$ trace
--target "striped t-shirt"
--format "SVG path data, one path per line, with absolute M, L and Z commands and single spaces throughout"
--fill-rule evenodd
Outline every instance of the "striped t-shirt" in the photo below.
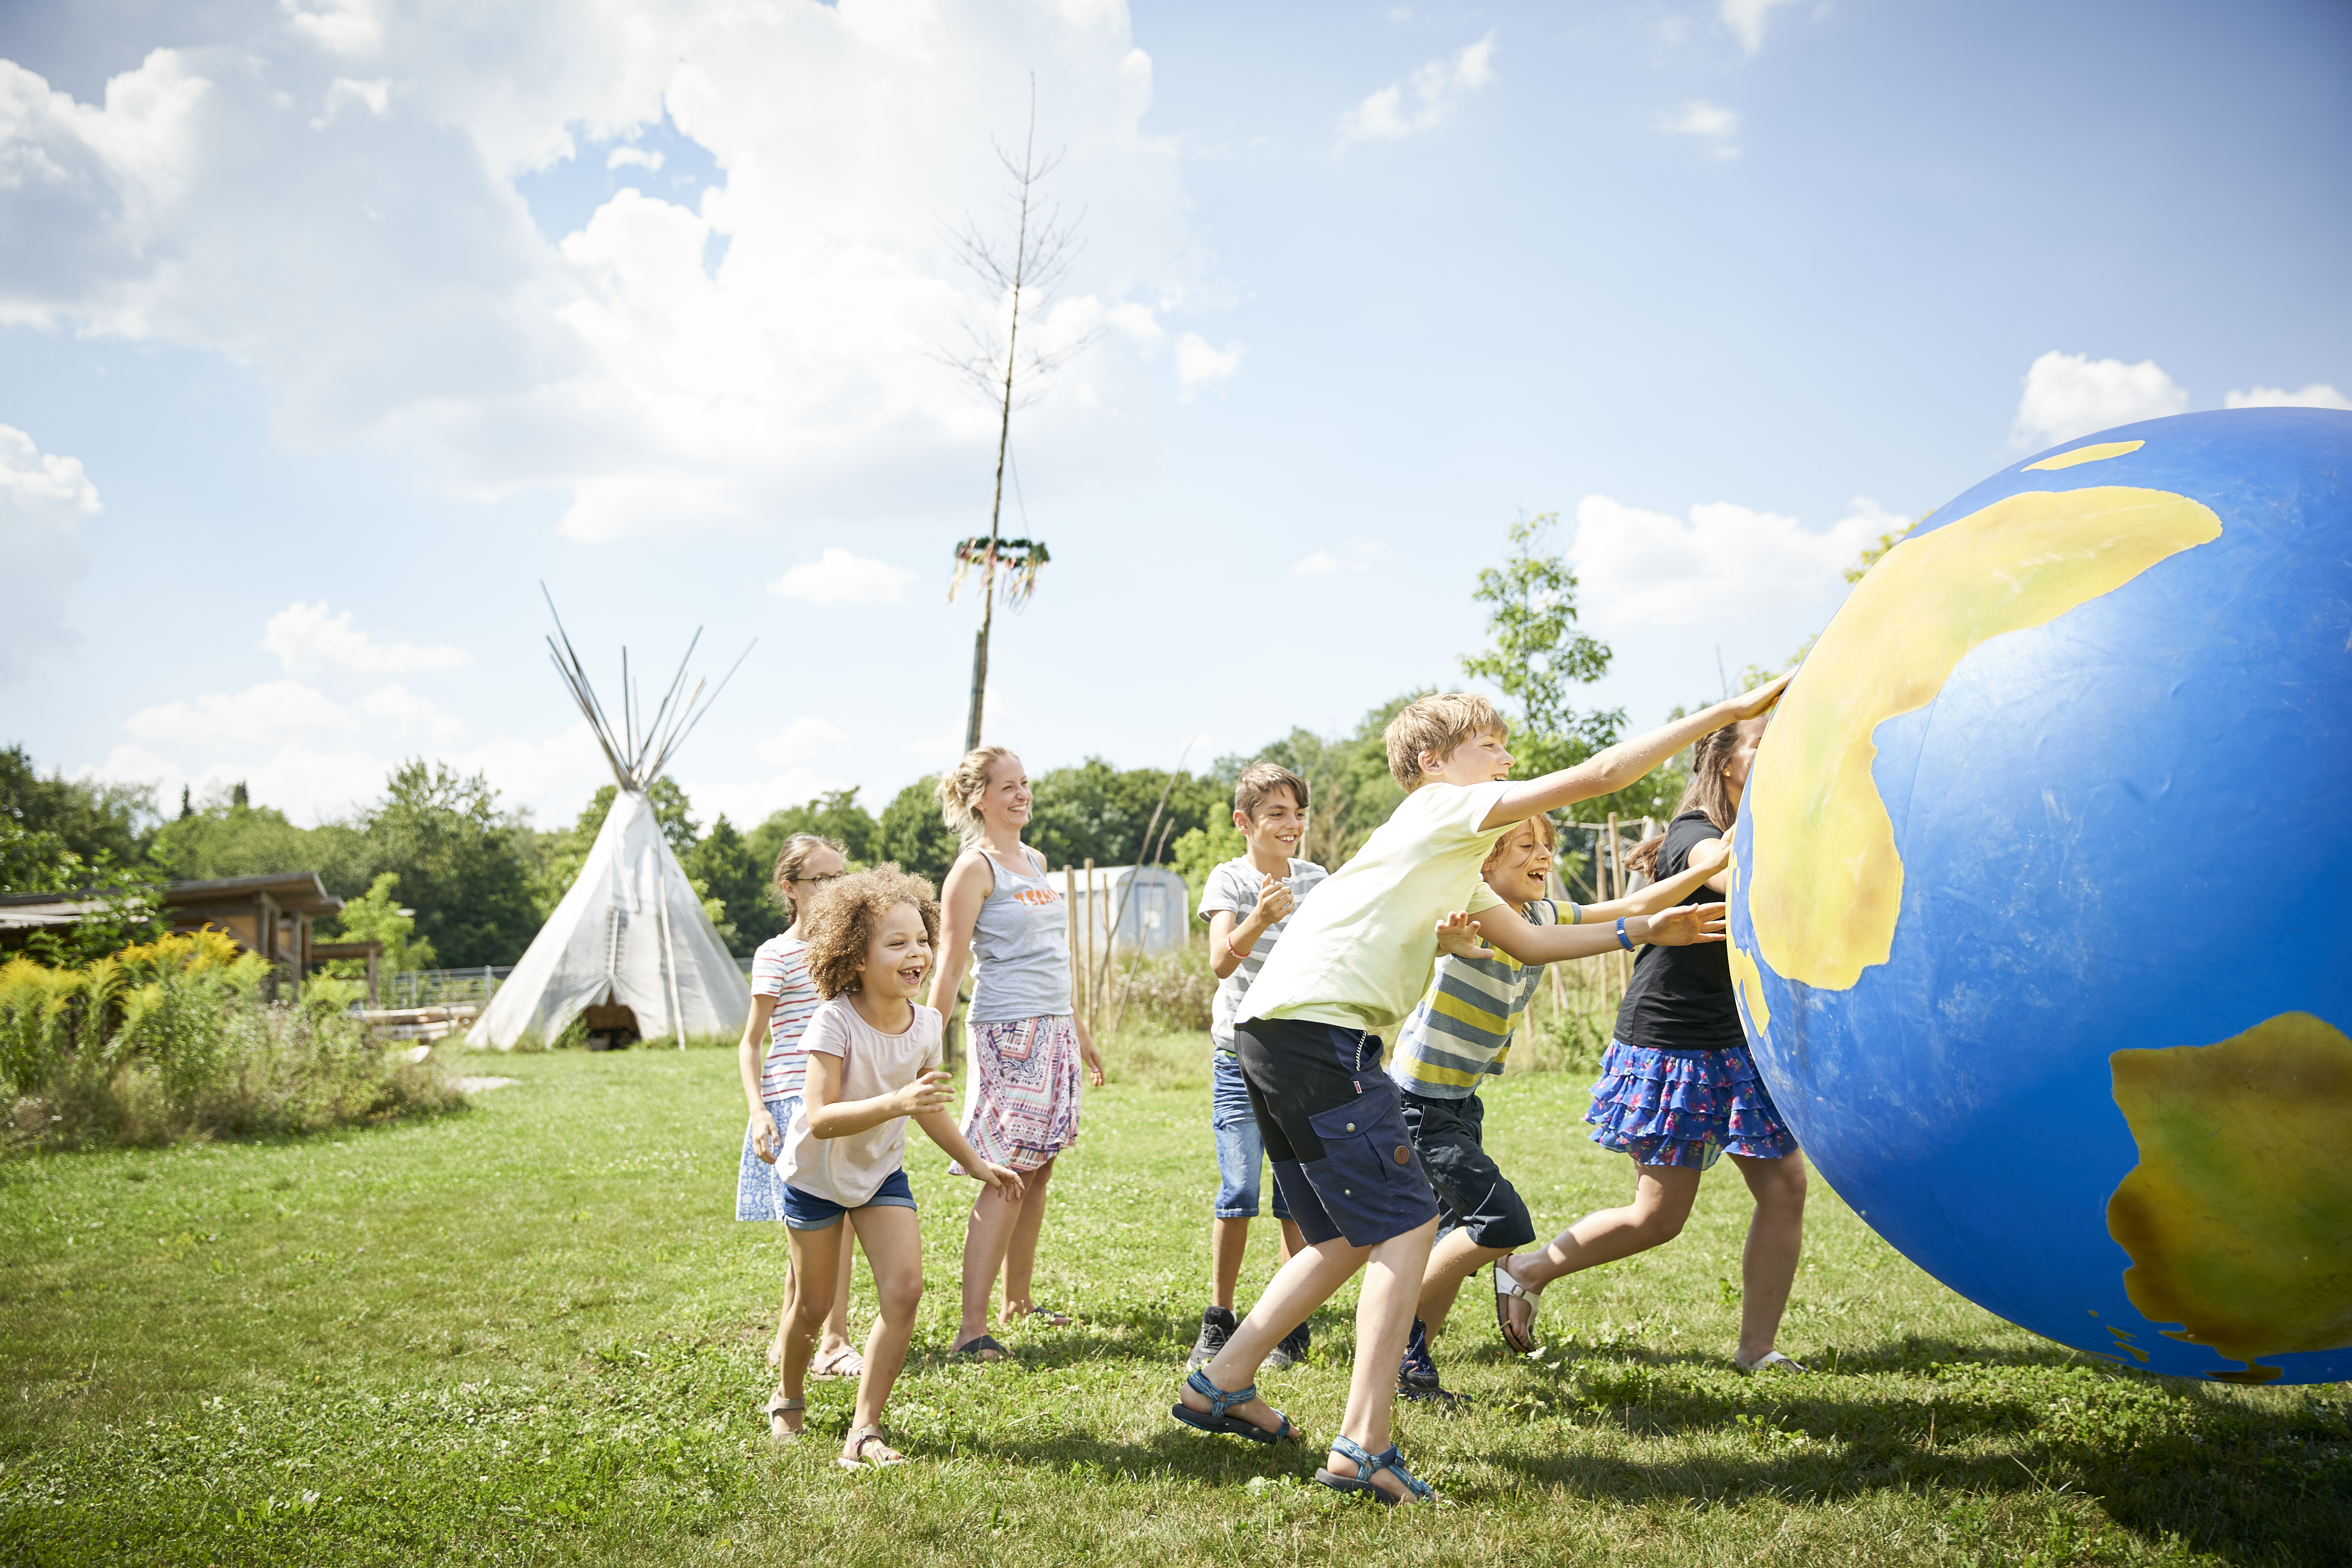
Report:
M 1389 1071 L 1401 1089 L 1422 1098 L 1457 1100 L 1472 1096 L 1483 1077 L 1501 1074 L 1516 1031 L 1524 1021 L 1543 965 L 1523 965 L 1497 949 L 1489 949 L 1477 957 L 1439 956 L 1431 987 L 1400 1030 Z M 1538 925 L 1561 924 L 1561 907 L 1551 900 L 1537 900 L 1520 907 L 1522 917 Z M 1570 924 L 1575 921 L 1575 906 L 1570 905 Z
M 758 946 L 753 958 L 751 988 L 755 994 L 775 997 L 769 1025 L 769 1047 L 761 1066 L 761 1099 L 771 1100 L 803 1094 L 805 1073 L 805 1054 L 800 1047 L 801 1037 L 820 999 L 805 962 L 807 943 L 791 935 L 779 935 Z

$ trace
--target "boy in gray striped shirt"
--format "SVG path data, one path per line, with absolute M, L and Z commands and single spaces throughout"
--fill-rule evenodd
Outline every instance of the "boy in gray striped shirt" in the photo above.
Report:
M 1484 1105 L 1476 1091 L 1485 1077 L 1500 1074 L 1549 959 L 1523 962 L 1456 929 L 1444 936 L 1431 988 L 1401 1029 L 1388 1071 L 1399 1088 L 1405 1127 L 1442 1205 L 1444 1227 L 1425 1269 L 1418 1313 L 1399 1369 L 1398 1394 L 1407 1399 L 1450 1402 L 1461 1397 L 1443 1388 L 1428 1340 L 1442 1327 L 1465 1279 L 1484 1264 L 1533 1243 L 1537 1236 L 1527 1205 L 1483 1147 Z M 1539 816 L 1518 825 L 1496 842 L 1481 871 L 1486 884 L 1528 924 L 1549 926 L 1632 919 L 1673 906 L 1721 867 L 1722 847 L 1680 876 L 1607 904 L 1582 907 L 1544 897 L 1552 855 L 1552 824 Z M 1694 918 L 1647 922 L 1647 941 L 1665 945 L 1713 940 Z M 1594 945 L 1570 940 L 1556 956 Z

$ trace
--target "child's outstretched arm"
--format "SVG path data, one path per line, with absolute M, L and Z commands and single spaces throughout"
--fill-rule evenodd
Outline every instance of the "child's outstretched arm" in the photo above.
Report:
M 1652 914 L 1678 904 L 1704 884 L 1723 891 L 1719 882 L 1728 859 L 1729 839 L 1726 837 L 1706 841 L 1693 847 L 1686 870 L 1673 878 L 1648 885 L 1622 898 L 1596 904 L 1578 906 L 1580 922 L 1612 921 L 1622 916 Z
M 943 1112 L 947 1100 L 949 1075 L 936 1067 L 918 1076 L 914 1081 L 890 1093 L 859 1100 L 841 1101 L 842 1058 L 819 1050 L 809 1050 L 803 1092 L 809 1131 L 814 1138 L 827 1139 L 854 1135 L 899 1117 L 919 1118 L 933 1111 Z
M 1607 923 L 1538 926 L 1530 923 L 1508 908 L 1501 908 L 1473 915 L 1454 915 L 1445 924 L 1465 921 L 1492 945 L 1523 964 L 1540 964 L 1617 951 L 1620 947 L 1614 918 Z M 1679 907 L 1654 915 L 1624 917 L 1626 937 L 1635 945 L 1688 945 L 1724 942 L 1726 904 L 1719 902 Z
M 1581 800 L 1610 794 L 1627 785 L 1699 739 L 1732 722 L 1761 716 L 1777 702 L 1792 671 L 1750 691 L 1605 749 L 1578 765 L 1512 785 L 1481 824 L 1482 831 L 1504 826 Z
M 1003 1197 L 1017 1200 L 1024 1194 L 1024 1184 L 1019 1173 L 984 1159 L 970 1144 L 956 1122 L 943 1107 L 916 1115 L 913 1119 L 929 1139 L 966 1172 Z

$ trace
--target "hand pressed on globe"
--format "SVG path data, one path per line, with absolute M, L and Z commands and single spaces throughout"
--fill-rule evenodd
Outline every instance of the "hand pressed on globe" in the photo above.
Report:
M 1686 858 L 1685 869 L 1688 871 L 1703 871 L 1711 874 L 1727 863 L 1730 855 L 1731 837 L 1728 833 L 1721 837 L 1702 841 L 1692 847 Z
M 1796 671 L 1792 669 L 1732 700 L 1730 704 L 1736 719 L 1742 721 L 1759 717 L 1768 712 L 1778 703 Z
M 1725 942 L 1726 903 L 1719 902 L 1678 907 L 1649 917 L 1644 940 L 1654 945 L 1692 945 Z

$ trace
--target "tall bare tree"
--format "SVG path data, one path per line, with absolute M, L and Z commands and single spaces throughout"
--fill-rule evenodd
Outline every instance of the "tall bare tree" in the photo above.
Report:
M 959 261 L 994 294 L 997 308 L 986 318 L 961 321 L 969 341 L 963 352 L 937 356 L 968 380 L 999 411 L 1000 424 L 989 532 L 957 542 L 950 601 L 971 568 L 980 570 L 983 614 L 976 637 L 966 740 L 967 750 L 980 745 L 993 611 L 1001 570 L 1007 604 L 1018 608 L 1034 590 L 1039 571 L 1051 559 L 1043 541 L 1002 536 L 1001 515 L 1013 412 L 1038 401 L 1052 373 L 1085 350 L 1100 334 L 1097 328 L 1045 350 L 1022 342 L 1023 330 L 1049 307 L 1079 248 L 1076 233 L 1084 214 L 1066 222 L 1037 189 L 1062 162 L 1062 152 L 1040 156 L 1035 148 L 1036 91 L 1033 73 L 1028 128 L 1018 157 L 992 142 L 1007 179 L 1004 207 L 1013 230 L 1010 242 L 985 233 L 970 215 L 946 237 Z

